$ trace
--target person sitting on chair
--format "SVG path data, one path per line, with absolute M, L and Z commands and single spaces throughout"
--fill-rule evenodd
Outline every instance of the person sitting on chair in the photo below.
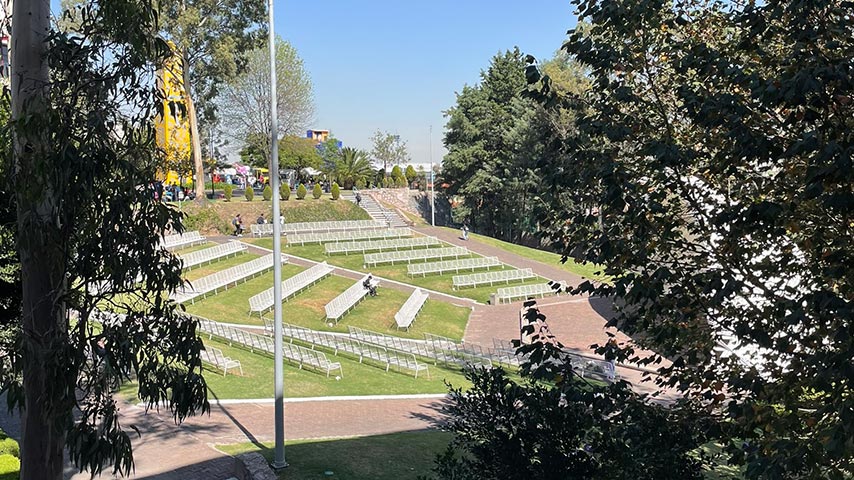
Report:
M 377 289 L 373 279 L 372 275 L 369 274 L 367 278 L 363 283 L 363 287 L 367 290 L 370 296 L 377 296 Z

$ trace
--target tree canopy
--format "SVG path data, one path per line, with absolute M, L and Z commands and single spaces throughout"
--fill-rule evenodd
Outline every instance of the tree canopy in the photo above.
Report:
M 14 8 L 12 56 L 11 117 L 3 138 L 11 138 L 12 153 L 4 156 L 3 170 L 12 177 L 18 238 L 5 245 L 16 245 L 21 273 L 18 294 L 22 312 L 3 322 L 0 391 L 6 394 L 9 407 L 20 410 L 22 423 L 21 478 L 59 480 L 63 474 L 65 448 L 73 465 L 96 474 L 104 468 L 127 474 L 134 468 L 129 432 L 120 422 L 114 388 L 133 376 L 139 381 L 138 396 L 148 407 L 167 405 L 176 421 L 209 408 L 199 355 L 201 342 L 195 333 L 196 323 L 178 313 L 164 295 L 182 285 L 180 260 L 160 247 L 160 237 L 168 227 L 181 230 L 181 213 L 153 198 L 150 183 L 165 160 L 156 145 L 152 119 L 164 101 L 150 74 L 171 55 L 170 46 L 157 36 L 156 7 L 146 0 L 123 2 L 94 1 L 76 5 L 76 32 L 56 32 L 51 26 L 47 1 L 33 4 L 18 0 Z
M 388 176 L 388 165 L 398 165 L 408 162 L 410 157 L 407 148 L 406 141 L 401 139 L 399 135 L 395 135 L 388 132 L 377 130 L 371 138 L 372 144 L 372 149 L 371 154 L 376 161 L 382 164 L 385 171 L 384 175 Z
M 364 182 L 374 174 L 371 164 L 366 153 L 360 150 L 349 147 L 344 147 L 341 152 L 340 157 L 336 162 L 332 172 L 334 176 L 344 189 L 350 189 L 360 181 Z
M 853 8 L 844 2 L 806 2 L 783 0 L 744 4 L 692 1 L 663 2 L 578 0 L 576 4 L 587 27 L 572 30 L 563 50 L 589 69 L 591 90 L 581 95 L 561 92 L 532 63 L 526 74 L 541 102 L 575 111 L 578 134 L 566 140 L 554 136 L 542 161 L 547 206 L 538 217 L 545 238 L 567 256 L 604 265 L 614 284 L 582 284 L 578 291 L 621 298 L 625 303 L 612 323 L 637 339 L 641 346 L 673 361 L 661 370 L 661 384 L 676 388 L 720 422 L 720 439 L 733 463 L 744 464 L 749 478 L 843 478 L 851 475 L 854 450 L 854 399 L 851 395 L 850 358 L 854 358 L 852 248 L 854 171 L 851 167 L 854 75 L 848 63 L 854 50 L 850 20 Z M 607 345 L 599 351 L 626 360 L 636 357 L 631 347 Z
M 246 65 L 240 74 L 230 79 L 220 88 L 216 101 L 220 118 L 226 135 L 239 142 L 246 142 L 247 147 L 256 148 L 262 143 L 252 141 L 255 137 L 270 139 L 270 114 L 269 110 L 270 98 L 270 61 L 267 43 L 249 53 Z M 311 79 L 296 49 L 287 41 L 277 37 L 276 45 L 277 101 L 278 136 L 296 135 L 304 131 L 314 118 L 314 106 Z M 265 140 L 267 146 L 259 151 L 268 164 L 269 140 Z M 256 165 L 268 168 L 268 165 Z
M 279 152 L 280 166 L 283 168 L 290 168 L 298 171 L 298 178 L 302 176 L 302 170 L 306 168 L 318 169 L 321 167 L 322 159 L 314 140 L 302 137 L 288 135 L 279 140 Z

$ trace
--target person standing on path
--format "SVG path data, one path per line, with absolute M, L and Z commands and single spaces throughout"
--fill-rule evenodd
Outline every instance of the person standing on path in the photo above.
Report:
M 462 240 L 468 240 L 468 236 L 469 228 L 466 222 L 464 222 L 461 228 L 462 237 Z

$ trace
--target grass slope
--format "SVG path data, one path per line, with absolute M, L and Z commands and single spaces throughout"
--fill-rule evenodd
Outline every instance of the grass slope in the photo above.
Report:
M 283 480 L 315 480 L 333 478 L 353 480 L 412 480 L 431 473 L 436 455 L 444 451 L 452 438 L 452 433 L 428 430 L 426 431 L 396 433 L 392 434 L 327 440 L 307 440 L 286 442 L 286 449 L 289 466 L 278 477 Z M 255 451 L 262 453 L 271 462 L 273 458 L 272 443 L 262 444 L 245 443 L 241 444 L 216 446 L 219 450 L 232 455 Z M 330 470 L 334 476 L 325 475 Z
M 263 200 L 258 194 L 254 200 L 250 202 L 241 197 L 228 202 L 220 200 L 210 201 L 204 206 L 193 203 L 183 203 L 181 207 L 186 214 L 185 224 L 189 228 L 199 230 L 205 233 L 213 233 L 228 234 L 232 233 L 231 220 L 237 213 L 241 214 L 247 230 L 250 223 L 254 223 L 259 215 L 263 213 L 268 220 L 272 213 L 272 202 Z M 364 210 L 345 200 L 331 200 L 331 196 L 325 195 L 315 200 L 310 194 L 305 200 L 297 200 L 294 191 L 289 201 L 280 201 L 281 210 L 287 222 L 306 222 L 340 220 L 369 220 L 370 216 Z

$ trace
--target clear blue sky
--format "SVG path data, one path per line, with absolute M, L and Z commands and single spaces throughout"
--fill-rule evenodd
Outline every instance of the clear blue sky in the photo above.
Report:
M 568 0 L 509 1 L 505 0 L 396 0 L 298 2 L 275 0 L 276 32 L 296 47 L 313 80 L 316 106 L 315 128 L 328 129 L 346 145 L 370 150 L 370 136 L 377 128 L 398 134 L 407 141 L 413 163 L 428 163 L 428 127 L 433 126 L 432 144 L 434 161 L 439 161 L 445 152 L 442 142 L 445 120 L 442 113 L 455 103 L 455 93 L 465 85 L 478 82 L 480 71 L 487 68 L 491 56 L 518 45 L 522 52 L 541 58 L 551 57 L 561 44 L 567 30 L 575 25 L 574 9 Z

